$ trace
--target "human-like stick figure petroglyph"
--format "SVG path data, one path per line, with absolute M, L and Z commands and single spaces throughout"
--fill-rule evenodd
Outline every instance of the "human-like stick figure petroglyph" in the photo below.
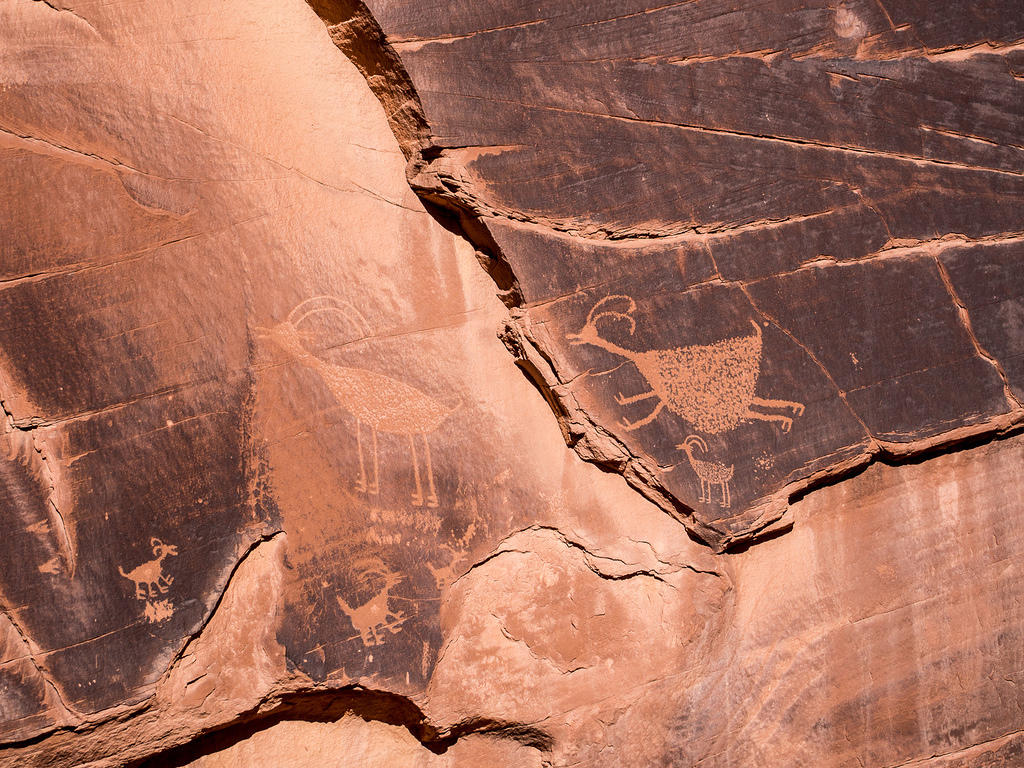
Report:
M 708 448 L 703 439 L 696 435 L 689 435 L 683 443 L 676 446 L 680 450 L 684 451 L 693 470 L 700 480 L 701 484 L 701 489 L 699 501 L 709 503 L 713 501 L 712 494 L 712 486 L 719 485 L 721 496 L 719 506 L 727 508 L 731 506 L 731 497 L 729 483 L 733 476 L 734 470 L 734 465 L 727 466 L 720 462 L 707 460 Z M 693 447 L 700 448 L 702 458 L 694 457 Z
M 355 607 L 350 606 L 341 596 L 335 596 L 338 604 L 360 634 L 361 639 L 365 646 L 374 646 L 382 644 L 385 639 L 385 630 L 393 634 L 398 632 L 401 625 L 407 618 L 403 611 L 392 612 L 388 605 L 391 589 L 403 580 L 404 576 L 395 574 L 382 563 L 376 562 L 368 565 L 361 573 L 362 577 L 376 576 L 384 581 L 381 589 L 365 603 Z
M 153 599 L 167 593 L 170 586 L 174 580 L 170 575 L 164 574 L 162 564 L 165 557 L 177 555 L 178 551 L 176 546 L 164 543 L 159 539 L 154 537 L 150 541 L 155 558 L 140 565 L 129 572 L 125 572 L 122 567 L 118 566 L 118 570 L 121 576 L 133 582 L 135 586 L 135 596 L 139 599 Z
M 363 339 L 368 336 L 366 323 L 356 310 L 345 302 L 330 296 L 318 296 L 307 299 L 294 307 L 284 321 L 268 329 L 258 329 L 259 333 L 319 374 L 341 408 L 355 418 L 360 471 L 357 490 L 372 495 L 379 495 L 378 432 L 404 436 L 408 438 L 414 473 L 415 491 L 412 495 L 413 506 L 438 506 L 430 448 L 426 435 L 434 431 L 453 411 L 418 389 L 385 375 L 370 370 L 333 364 L 322 360 L 309 352 L 302 342 L 310 337 L 298 326 L 312 315 L 324 312 L 339 313 Z M 372 482 L 368 483 L 361 435 L 363 423 L 370 426 L 372 442 Z M 418 435 L 422 441 L 428 492 L 424 497 L 415 439 Z
M 752 318 L 753 334 L 731 337 L 709 344 L 642 352 L 622 347 L 602 337 L 597 323 L 605 318 L 628 322 L 630 336 L 637 330 L 633 315 L 637 306 L 631 297 L 613 294 L 596 303 L 589 313 L 585 324 L 579 333 L 566 335 L 571 343 L 592 345 L 630 360 L 649 383 L 652 391 L 629 397 L 617 394 L 616 401 L 623 406 L 654 398 L 659 401 L 650 414 L 635 422 L 623 420 L 622 426 L 629 431 L 651 423 L 666 406 L 701 432 L 715 434 L 731 429 L 744 420 L 778 421 L 784 433 L 792 426 L 792 417 L 777 413 L 765 413 L 752 410 L 752 406 L 790 410 L 794 417 L 803 413 L 804 405 L 791 401 L 764 399 L 755 395 L 762 353 L 762 330 Z

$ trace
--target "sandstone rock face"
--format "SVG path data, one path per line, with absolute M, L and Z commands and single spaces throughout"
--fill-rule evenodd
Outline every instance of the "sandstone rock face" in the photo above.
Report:
M 821 477 L 841 473 L 876 456 L 914 454 L 951 433 L 987 434 L 1021 422 L 1021 382 L 1010 370 L 1021 353 L 1019 322 L 972 317 L 963 293 L 985 292 L 984 304 L 1019 301 L 1015 283 L 980 274 L 978 265 L 1020 259 L 1024 196 L 1020 119 L 1021 20 L 1014 3 L 958 3 L 796 2 L 592 3 L 584 10 L 558 5 L 525 14 L 502 2 L 424 4 L 368 0 L 367 5 L 405 69 L 426 123 L 412 182 L 423 195 L 474 217 L 478 243 L 504 264 L 514 305 L 509 342 L 551 394 L 569 441 L 586 458 L 610 464 L 716 548 L 748 538 L 781 518 L 788 495 Z
M 1015 3 L 812 2 L 523 4 L 324 0 L 110 3 L 10 0 L 0 8 L 0 504 L 6 523 L 0 551 L 0 765 L 349 766 L 1000 766 L 1024 763 L 1024 537 L 1024 322 L 1024 143 L 1021 139 L 1024 21 Z

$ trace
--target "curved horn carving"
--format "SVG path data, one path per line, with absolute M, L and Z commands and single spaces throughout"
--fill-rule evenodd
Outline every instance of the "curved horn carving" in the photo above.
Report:
M 636 322 L 632 316 L 637 307 L 635 302 L 631 297 L 624 295 L 610 295 L 594 304 L 587 317 L 587 325 L 593 325 L 603 317 L 612 317 L 618 319 L 626 320 L 629 324 L 630 329 L 629 334 L 633 335 L 636 329 Z M 611 309 L 599 311 L 609 303 L 625 300 L 626 308 L 622 311 Z
M 684 440 L 684 444 L 688 445 L 693 444 L 700 448 L 702 452 L 706 454 L 708 451 L 707 445 L 703 439 L 697 435 L 690 435 Z
M 357 309 L 347 302 L 330 295 L 321 295 L 308 298 L 296 305 L 287 316 L 287 321 L 296 327 L 312 315 L 323 312 L 335 312 L 342 315 L 353 328 L 361 335 L 367 335 L 369 331 L 369 325 Z

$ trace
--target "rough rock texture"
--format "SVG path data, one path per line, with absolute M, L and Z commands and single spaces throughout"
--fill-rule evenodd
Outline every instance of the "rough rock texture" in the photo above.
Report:
M 1015 4 L 885 0 L 549 4 L 310 0 L 100 2 L 9 0 L 0 6 L 0 506 L 0 765 L 693 766 L 999 766 L 1023 763 L 1024 439 L 1024 140 L 1024 20 Z
M 988 434 L 1023 422 L 1019 319 L 975 319 L 961 293 L 985 292 L 985 303 L 1019 302 L 1019 289 L 967 269 L 954 276 L 950 265 L 1020 259 L 1024 216 L 1024 149 L 1020 142 L 1024 24 L 1017 2 L 798 2 L 605 2 L 527 6 L 495 0 L 473 3 L 368 0 L 360 15 L 373 14 L 404 71 L 422 116 L 410 181 L 425 197 L 473 216 L 477 243 L 501 264 L 514 306 L 508 342 L 549 392 L 569 441 L 583 456 L 612 466 L 717 548 L 749 537 L 780 519 L 788 496 L 823 476 L 838 474 L 880 455 L 911 455 L 954 433 Z M 312 2 L 342 41 L 361 27 L 338 18 L 350 3 Z
M 556 764 L 626 766 L 864 765 L 893 766 L 936 755 L 962 758 L 964 765 L 1017 765 L 1024 757 L 1022 730 L 1024 641 L 1021 577 L 1024 540 L 1019 530 L 1020 490 L 1014 486 L 1024 455 L 1022 438 L 907 466 L 873 466 L 858 477 L 809 495 L 794 506 L 794 530 L 728 559 L 728 592 L 715 590 L 717 579 L 669 576 L 639 586 L 586 578 L 585 567 L 538 543 L 488 564 L 490 577 L 467 585 L 450 601 L 454 628 L 430 686 L 431 709 L 454 719 L 471 712 L 499 719 L 543 723 L 556 739 Z M 979 756 L 989 751 L 1002 757 L 987 764 Z M 480 617 L 479 605 L 501 606 Z M 504 606 L 500 597 L 514 591 L 518 596 Z
M 233 768 L 240 765 L 273 765 L 282 768 L 305 768 L 309 766 L 322 766 L 326 768 L 382 768 L 396 764 L 413 768 L 446 768 L 458 766 L 473 768 L 478 766 L 501 765 L 510 768 L 540 768 L 541 754 L 524 746 L 510 748 L 488 736 L 472 736 L 464 738 L 442 755 L 436 755 L 426 750 L 406 731 L 400 728 L 346 716 L 339 721 L 328 724 L 286 721 L 256 733 L 250 738 L 201 757 L 187 764 L 191 768 Z

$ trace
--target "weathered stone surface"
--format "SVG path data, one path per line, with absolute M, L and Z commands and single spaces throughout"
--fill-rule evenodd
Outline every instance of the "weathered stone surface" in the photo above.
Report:
M 12 32 L 2 113 L 4 152 L 17 226 L 5 230 L 3 300 L 3 509 L 9 516 L 0 591 L 15 632 L 5 644 L 5 762 L 119 762 L 159 752 L 205 729 L 272 710 L 298 691 L 351 686 L 413 696 L 423 693 L 442 643 L 439 606 L 451 583 L 515 530 L 538 524 L 605 531 L 615 518 L 668 522 L 667 545 L 684 562 L 709 556 L 618 479 L 567 455 L 556 425 L 495 334 L 508 315 L 469 246 L 428 215 L 404 180 L 404 160 L 376 99 L 306 5 L 221 6 L 199 19 L 190 4 L 167 1 L 136 17 L 117 4 L 71 12 L 28 1 L 3 8 Z M 261 577 L 278 586 L 241 586 L 253 612 L 242 619 L 223 592 L 256 553 L 287 540 L 280 564 Z M 74 77 L 65 68 L 60 41 L 68 26 L 77 34 Z M 240 37 L 221 34 L 244 12 L 257 19 Z M 289 346 L 288 321 L 296 323 L 300 346 Z M 63 726 L 90 726 L 86 736 L 58 729 Z M 216 648 L 196 662 L 197 642 Z
M 243 741 L 239 741 L 219 751 L 206 754 L 186 764 L 191 768 L 232 768 L 236 766 L 276 766 L 280 768 L 303 768 L 314 765 L 326 768 L 387 768 L 396 764 L 413 768 L 475 768 L 488 765 L 501 765 L 510 768 L 541 768 L 541 755 L 537 750 L 485 736 L 471 736 L 461 740 L 444 754 L 436 755 L 427 750 L 402 728 L 347 716 L 334 723 L 326 724 L 297 721 L 284 721 Z
M 518 307 L 511 346 L 550 393 L 569 440 L 583 456 L 618 468 L 634 485 L 720 549 L 778 523 L 792 492 L 880 454 L 918 452 L 950 432 L 992 433 L 1024 419 L 1020 400 L 1009 391 L 1001 341 L 990 351 L 971 333 L 969 313 L 935 260 L 950 252 L 1019 247 L 1024 200 L 1020 70 L 1022 29 L 1013 3 L 878 3 L 871 0 L 738 4 L 721 2 L 552 4 L 531 10 L 495 0 L 464 9 L 458 3 L 368 2 L 364 8 L 354 3 L 313 2 L 339 41 L 363 28 L 370 13 L 401 69 L 376 87 L 418 96 L 418 132 L 407 140 L 414 188 L 473 219 L 470 236 L 506 267 L 503 284 Z M 1004 284 L 994 300 L 1019 303 L 1019 292 Z M 580 350 L 567 349 L 581 329 L 589 331 Z
M 1016 765 L 1021 755 L 1021 672 L 1024 661 L 1020 576 L 1024 545 L 1019 526 L 1021 497 L 1016 481 L 1024 454 L 1021 437 L 904 466 L 874 465 L 855 478 L 810 494 L 794 506 L 794 530 L 728 558 L 728 592 L 715 590 L 720 578 L 688 571 L 612 582 L 590 573 L 584 555 L 563 556 L 555 536 L 500 556 L 470 573 L 450 607 L 448 643 L 430 686 L 431 715 L 456 719 L 468 711 L 501 720 L 537 722 L 556 736 L 553 764 L 598 766 L 703 765 Z
M 0 507 L 0 765 L 582 765 L 1008 766 L 1021 761 L 1021 549 L 1024 371 L 1022 255 L 1021 18 L 1011 3 L 832 2 L 519 4 L 325 0 L 111 3 L 12 0 L 0 8 Z
M 970 326 L 978 345 L 986 350 L 1006 378 L 1011 397 L 1024 402 L 1024 283 L 1021 279 L 1019 269 L 1024 251 L 1024 242 L 1017 241 L 1001 245 L 994 245 L 984 250 L 964 249 L 951 249 L 942 255 L 941 262 L 958 297 L 958 304 L 964 315 L 970 317 Z

